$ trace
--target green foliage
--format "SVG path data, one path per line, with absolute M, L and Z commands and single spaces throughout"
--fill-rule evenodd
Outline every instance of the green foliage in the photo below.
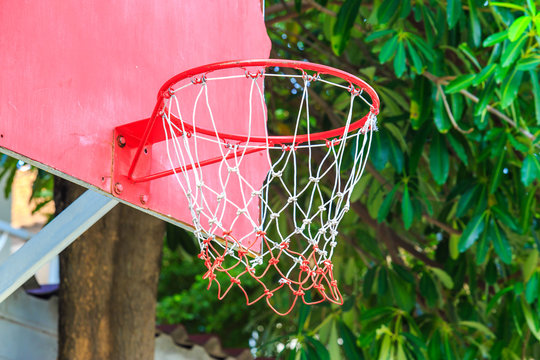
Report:
M 334 255 L 336 276 L 346 295 L 344 306 L 316 305 L 309 310 L 299 307 L 299 316 L 276 320 L 291 325 L 272 329 L 266 345 L 257 344 L 258 354 L 296 359 L 310 358 L 387 359 L 478 359 L 540 358 L 540 267 L 539 263 L 540 231 L 539 199 L 540 161 L 540 86 L 537 76 L 540 65 L 540 18 L 536 1 L 484 3 L 478 0 L 434 2 L 384 1 L 362 2 L 337 1 L 304 9 L 301 14 L 269 27 L 274 56 L 318 62 L 357 73 L 375 87 L 381 98 L 380 130 L 374 137 L 368 166 L 360 188 L 353 197 L 358 220 L 340 228 L 341 242 Z M 299 51 L 293 42 L 295 37 L 309 39 L 310 45 Z M 323 107 L 318 109 L 320 122 L 331 124 Z M 329 108 L 340 109 L 340 99 L 326 99 Z M 283 13 L 267 15 L 270 19 Z M 268 5 L 281 2 L 267 0 Z M 288 38 L 281 37 L 286 28 Z

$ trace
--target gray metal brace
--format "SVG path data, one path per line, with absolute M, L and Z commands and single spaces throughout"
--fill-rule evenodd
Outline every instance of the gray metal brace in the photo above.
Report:
M 4 300 L 23 284 L 43 265 L 57 255 L 113 208 L 118 203 L 116 199 L 103 195 L 92 190 L 88 190 L 56 217 L 37 234 L 33 237 L 21 248 L 0 265 L 0 304 Z

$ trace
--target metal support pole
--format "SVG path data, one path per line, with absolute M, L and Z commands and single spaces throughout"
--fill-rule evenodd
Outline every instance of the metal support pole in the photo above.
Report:
M 2 302 L 33 275 L 43 265 L 61 252 L 116 205 L 119 201 L 91 190 L 88 190 L 48 224 L 37 234 L 28 241 L 23 247 L 13 254 L 0 265 L 0 303 Z

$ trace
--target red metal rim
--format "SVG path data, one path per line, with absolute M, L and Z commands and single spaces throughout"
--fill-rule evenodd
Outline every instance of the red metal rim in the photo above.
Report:
M 318 74 L 326 74 L 341 78 L 347 81 L 352 87 L 358 86 L 357 90 L 361 90 L 369 95 L 372 105 L 369 113 L 362 118 L 350 124 L 347 130 L 349 133 L 363 127 L 370 114 L 375 115 L 379 113 L 380 100 L 377 94 L 371 86 L 361 79 L 347 72 L 324 65 L 302 61 L 273 59 L 256 59 L 252 60 L 238 60 L 214 63 L 190 69 L 178 74 L 167 81 L 160 89 L 158 95 L 158 102 L 153 115 L 157 115 L 165 97 L 169 95 L 169 90 L 178 82 L 195 77 L 199 75 L 205 75 L 214 71 L 233 68 L 254 67 L 285 67 L 316 72 Z M 221 139 L 240 141 L 247 141 L 255 143 L 268 143 L 269 145 L 290 144 L 299 144 L 310 141 L 324 140 L 337 137 L 344 135 L 345 127 L 341 127 L 336 129 L 316 133 L 293 136 L 271 136 L 265 137 L 249 136 L 238 134 L 232 134 L 218 133 Z M 212 136 L 217 134 L 213 131 L 201 128 L 195 126 L 194 130 L 200 133 Z M 194 128 L 190 124 L 189 128 Z

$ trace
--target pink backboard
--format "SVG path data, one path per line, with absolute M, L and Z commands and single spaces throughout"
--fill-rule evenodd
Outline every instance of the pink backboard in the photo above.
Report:
M 108 193 L 136 206 L 189 227 L 192 217 L 186 205 L 185 195 L 180 191 L 173 176 L 142 183 L 131 183 L 119 175 L 119 164 L 114 163 L 116 142 L 114 128 L 150 117 L 158 90 L 165 81 L 181 71 L 204 64 L 231 59 L 268 58 L 271 44 L 266 33 L 260 0 L 240 1 L 165 0 L 157 1 L 128 0 L 98 1 L 3 1 L 0 7 L 0 151 L 16 154 Z M 248 126 L 242 122 L 243 89 L 228 90 L 227 98 L 215 97 L 222 110 L 219 120 L 240 132 Z M 147 156 L 146 165 L 147 171 L 158 171 L 167 166 L 158 147 Z M 254 174 L 254 181 L 262 182 L 267 170 L 267 163 L 259 161 L 260 153 L 246 163 Z M 121 182 L 124 191 L 115 191 L 115 184 Z M 215 168 L 209 167 L 206 171 L 211 173 Z M 250 211 L 258 211 L 256 205 Z

